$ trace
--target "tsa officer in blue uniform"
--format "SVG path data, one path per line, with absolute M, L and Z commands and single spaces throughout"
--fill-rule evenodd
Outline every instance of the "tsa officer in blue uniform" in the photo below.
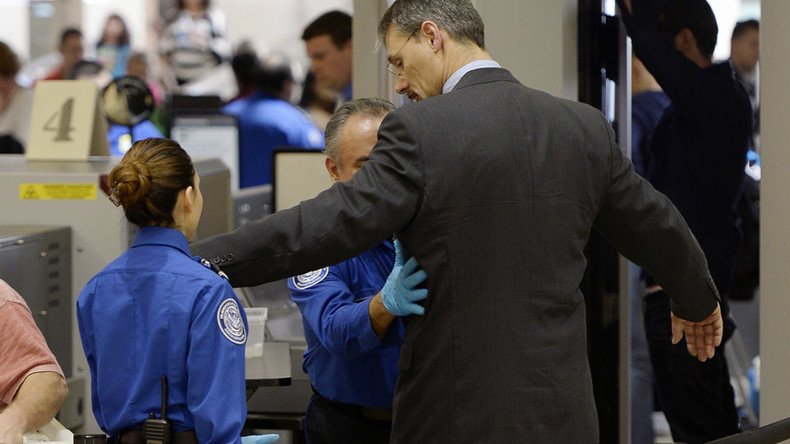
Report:
M 131 247 L 90 280 L 77 299 L 77 313 L 81 339 L 90 369 L 93 410 L 97 422 L 110 437 L 122 443 L 143 443 L 142 427 L 149 414 L 161 412 L 161 378 L 167 377 L 167 419 L 175 433 L 175 443 L 208 443 L 273 442 L 277 435 L 239 438 L 246 416 L 244 355 L 247 327 L 245 314 L 226 279 L 206 262 L 190 255 L 188 240 L 194 237 L 203 206 L 198 176 L 188 155 L 176 142 L 165 139 L 146 139 L 135 143 L 109 175 L 112 202 L 123 207 L 127 219 L 140 229 Z
M 391 409 L 398 372 L 398 359 L 404 329 L 396 315 L 422 314 L 422 307 L 414 302 L 425 297 L 428 291 L 413 288 L 426 278 L 413 259 L 405 265 L 401 255 L 396 261 L 396 248 L 389 239 L 360 255 L 335 265 L 289 279 L 289 289 L 302 314 L 307 347 L 302 368 L 309 374 L 314 392 L 306 412 L 306 434 L 309 443 L 389 443 L 391 427 Z M 377 131 L 385 115 L 395 108 L 383 99 L 359 99 L 345 104 L 336 111 L 326 128 L 326 166 L 333 181 L 347 182 L 366 160 L 377 139 Z

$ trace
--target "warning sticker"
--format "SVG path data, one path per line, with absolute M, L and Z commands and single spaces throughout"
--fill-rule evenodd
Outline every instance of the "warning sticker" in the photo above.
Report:
M 97 196 L 97 185 L 86 183 L 51 183 L 47 184 L 35 183 L 20 183 L 19 188 L 19 196 L 20 200 L 95 200 Z

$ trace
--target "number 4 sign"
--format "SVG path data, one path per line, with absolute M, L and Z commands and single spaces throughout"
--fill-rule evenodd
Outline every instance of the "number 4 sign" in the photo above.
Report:
M 31 160 L 86 160 L 90 156 L 109 156 L 107 145 L 107 129 L 105 120 L 98 102 L 98 92 L 96 84 L 89 80 L 59 80 L 57 81 L 38 81 L 35 86 L 29 138 L 26 157 Z

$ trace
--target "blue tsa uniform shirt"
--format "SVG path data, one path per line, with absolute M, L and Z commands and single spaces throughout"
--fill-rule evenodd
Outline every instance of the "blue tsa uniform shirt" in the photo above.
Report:
M 293 147 L 309 150 L 321 150 L 324 145 L 323 135 L 305 112 L 285 101 L 263 93 L 258 93 L 252 97 L 242 98 L 230 103 L 223 108 L 223 113 L 237 117 L 239 128 L 239 186 L 243 188 L 272 183 L 272 158 L 275 148 Z
M 383 287 L 393 267 L 395 254 L 392 241 L 385 241 L 369 251 L 339 264 L 289 279 L 288 284 L 292 297 L 302 313 L 307 349 L 304 355 L 303 368 L 309 376 L 316 391 L 326 398 L 336 402 L 370 407 L 391 408 L 398 371 L 398 361 L 403 334 L 403 324 L 396 318 L 383 339 L 379 339 L 371 327 L 369 315 L 369 302 Z
M 89 281 L 77 300 L 77 312 L 80 335 L 90 369 L 93 412 L 101 428 L 112 437 L 129 428 L 140 428 L 151 411 L 159 415 L 161 404 L 161 377 L 166 375 L 168 382 L 168 418 L 176 431 L 194 430 L 200 443 L 238 443 L 246 415 L 244 356 L 247 326 L 246 317 L 229 283 L 190 254 L 186 237 L 174 228 L 142 227 L 131 248 Z

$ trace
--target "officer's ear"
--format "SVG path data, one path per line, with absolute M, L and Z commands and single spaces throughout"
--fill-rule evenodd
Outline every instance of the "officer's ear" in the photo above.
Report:
M 195 189 L 191 186 L 189 186 L 182 191 L 183 195 L 182 195 L 180 200 L 182 201 L 183 209 L 186 214 L 190 213 L 193 211 L 196 194 Z

